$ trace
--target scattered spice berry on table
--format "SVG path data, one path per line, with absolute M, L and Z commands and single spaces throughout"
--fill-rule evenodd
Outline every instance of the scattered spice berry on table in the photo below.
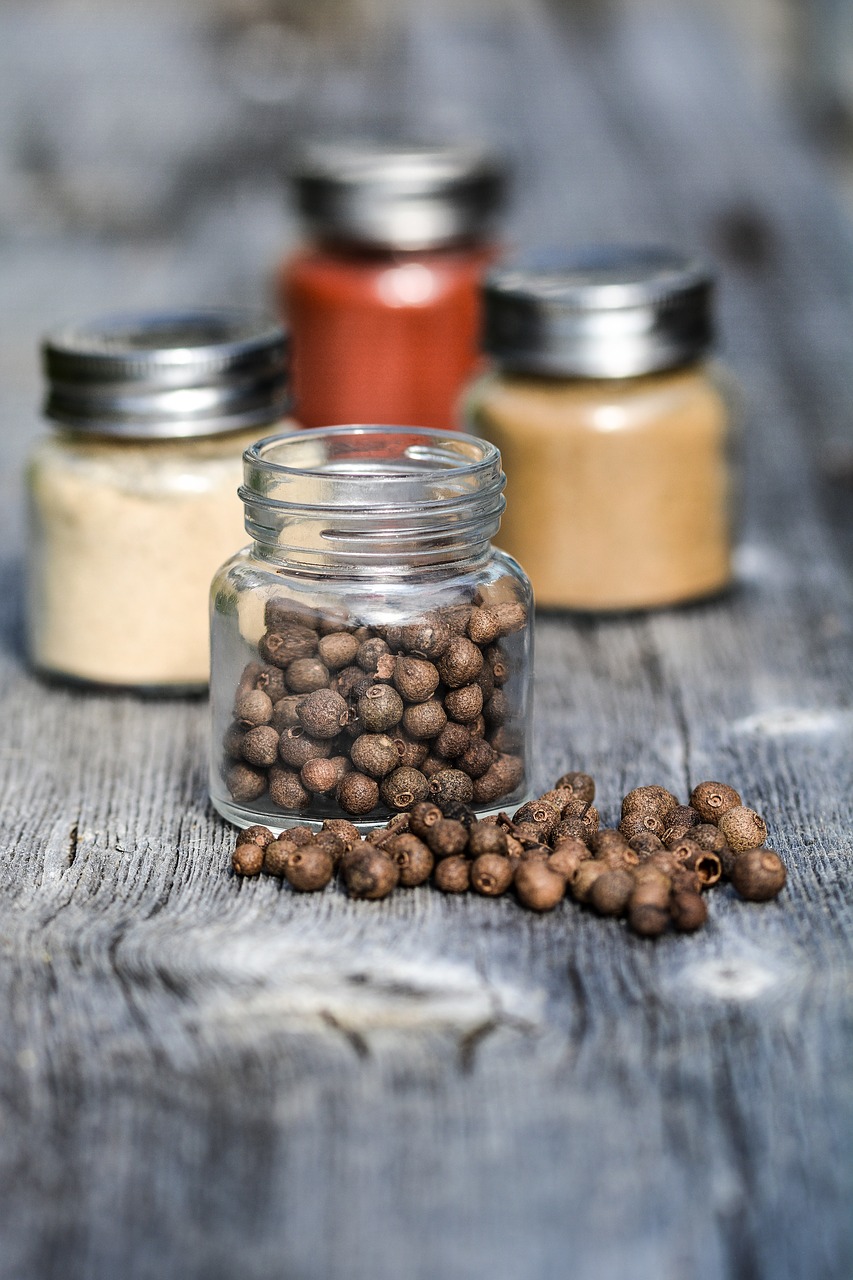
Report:
M 727 784 L 705 781 L 693 789 L 690 806 L 680 805 L 674 795 L 660 785 L 636 788 L 622 800 L 620 827 L 600 827 L 593 778 L 583 773 L 564 774 L 552 790 L 514 811 L 478 820 L 465 798 L 460 800 L 453 785 L 440 785 L 433 800 L 422 798 L 363 840 L 354 824 L 344 819 L 327 819 L 318 833 L 305 826 L 286 829 L 277 839 L 267 827 L 255 825 L 239 832 L 231 865 L 239 876 L 283 875 L 293 887 L 304 892 L 325 888 L 338 866 L 351 897 L 375 899 L 428 881 L 446 894 L 474 891 L 484 897 L 501 897 L 512 889 L 519 905 L 536 912 L 553 911 L 567 894 L 600 915 L 626 919 L 629 928 L 641 937 L 654 938 L 670 930 L 692 934 L 707 920 L 706 892 L 719 882 L 730 882 L 741 897 L 752 902 L 769 901 L 783 889 L 787 872 L 778 854 L 762 846 L 768 830 L 761 815 L 741 804 L 739 794 Z M 424 774 L 403 766 L 392 773 L 396 796 Z M 340 790 L 378 787 L 374 780 L 351 770 L 342 777 Z M 374 735 L 362 735 L 363 752 L 371 752 Z M 643 825 L 648 821 L 662 829 L 665 839 Z M 443 769 L 445 775 L 471 779 L 455 770 Z M 639 818 L 639 831 L 628 839 Z

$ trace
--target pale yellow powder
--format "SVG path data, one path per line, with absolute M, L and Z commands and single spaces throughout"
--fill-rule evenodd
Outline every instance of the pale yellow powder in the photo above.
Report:
M 265 431 L 253 431 L 181 442 L 119 442 L 57 434 L 40 444 L 28 470 L 31 514 L 28 565 L 28 629 L 31 660 L 42 670 L 100 683 L 144 687 L 204 686 L 209 676 L 208 589 L 216 568 L 247 541 L 237 489 L 242 479 L 241 452 Z

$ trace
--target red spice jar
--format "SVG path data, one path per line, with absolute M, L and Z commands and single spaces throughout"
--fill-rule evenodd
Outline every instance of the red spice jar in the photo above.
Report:
M 307 148 L 294 176 L 298 205 L 313 242 L 283 264 L 278 281 L 280 303 L 291 331 L 296 416 L 305 427 L 355 422 L 450 429 L 458 425 L 457 404 L 462 387 L 479 365 L 480 281 L 497 254 L 490 230 L 503 196 L 504 172 L 494 157 L 479 147 L 348 143 Z

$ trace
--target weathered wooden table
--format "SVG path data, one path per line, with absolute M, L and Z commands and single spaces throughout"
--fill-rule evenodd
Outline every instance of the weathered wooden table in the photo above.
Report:
M 853 245 L 817 170 L 696 19 L 638 4 L 614 26 L 568 27 L 538 7 L 412 8 L 399 65 L 390 36 L 344 70 L 255 66 L 268 29 L 237 36 L 195 7 L 28 5 L 5 6 L 0 75 L 5 175 L 0 206 L 0 395 L 3 407 L 2 677 L 3 681 L 0 1098 L 0 1274 L 7 1278 L 402 1280 L 646 1280 L 841 1280 L 851 1274 L 853 944 L 851 806 L 853 732 L 850 592 L 853 369 Z M 87 695 L 40 684 L 23 667 L 20 636 L 21 462 L 37 420 L 36 338 L 58 319 L 124 305 L 259 298 L 265 270 L 288 234 L 274 165 L 286 128 L 358 116 L 375 124 L 468 128 L 509 144 L 520 165 L 513 233 L 520 242 L 663 239 L 699 250 L 720 264 L 724 346 L 748 393 L 743 534 L 737 591 L 704 607 L 608 621 L 538 619 L 537 785 L 574 766 L 594 772 L 607 817 L 628 787 L 656 779 L 683 794 L 701 777 L 731 778 L 767 817 L 790 877 L 779 903 L 757 907 L 718 891 L 702 934 L 646 943 L 566 902 L 547 919 L 525 914 L 511 901 L 454 900 L 422 888 L 378 904 L 350 901 L 336 890 L 301 898 L 271 880 L 241 883 L 228 874 L 229 834 L 206 805 L 204 704 Z

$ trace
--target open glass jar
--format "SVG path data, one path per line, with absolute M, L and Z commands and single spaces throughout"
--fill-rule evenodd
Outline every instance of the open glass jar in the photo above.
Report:
M 368 829 L 430 797 L 449 810 L 464 804 L 481 816 L 521 803 L 527 792 L 533 601 L 527 579 L 515 561 L 490 545 L 505 506 L 500 455 L 494 445 L 462 434 L 393 427 L 350 426 L 266 438 L 245 451 L 242 495 L 252 544 L 226 562 L 212 582 L 211 618 L 212 801 L 221 814 L 240 827 L 260 823 L 279 829 L 294 822 L 318 825 L 326 818 L 345 817 Z

